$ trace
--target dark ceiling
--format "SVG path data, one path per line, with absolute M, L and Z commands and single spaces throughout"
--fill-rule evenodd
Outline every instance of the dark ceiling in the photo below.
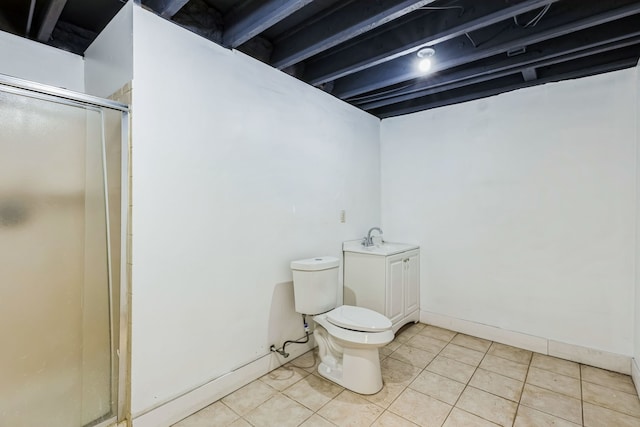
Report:
M 384 118 L 466 101 L 538 84 L 581 77 L 635 66 L 640 55 L 640 1 L 618 0 L 247 0 L 142 0 L 142 6 L 167 19 L 223 46 L 237 49 L 277 68 L 379 117 Z M 124 3 L 120 0 L 2 0 L 0 7 L 0 29 L 81 54 Z M 418 51 L 425 47 L 433 47 L 432 65 L 428 74 L 418 71 Z

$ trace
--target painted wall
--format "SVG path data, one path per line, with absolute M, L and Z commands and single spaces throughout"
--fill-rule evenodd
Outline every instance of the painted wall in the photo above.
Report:
M 355 239 L 380 221 L 379 120 L 238 52 L 229 51 L 136 7 L 134 11 L 133 170 L 133 270 L 132 407 L 133 416 L 269 352 L 270 345 L 303 335 L 300 315 L 294 313 L 290 261 L 319 255 L 340 255 L 342 240 Z M 339 212 L 346 209 L 346 224 L 339 223 Z
M 413 242 L 421 245 L 421 310 L 569 343 L 631 356 L 633 348 L 634 241 L 635 183 L 635 70 L 624 71 L 530 88 L 485 99 L 381 121 L 382 226 L 389 240 Z
M 110 96 L 119 89 L 132 80 L 133 76 L 133 2 L 129 1 L 118 13 L 85 52 L 85 89 L 87 94 L 105 98 Z
M 635 293 L 635 319 L 634 323 L 635 335 L 635 344 L 634 348 L 635 370 L 636 376 L 634 376 L 636 387 L 640 394 L 640 267 L 640 246 L 636 246 L 636 270 Z M 637 148 L 637 164 L 640 165 L 640 62 L 636 67 L 636 86 L 635 90 L 636 98 L 636 111 L 635 109 Z M 640 245 L 640 193 L 637 193 L 636 196 L 637 203 L 636 216 L 637 223 L 636 228 L 637 238 L 636 242 Z M 638 181 L 637 190 L 640 192 L 640 166 L 637 170 L 637 177 Z
M 0 31 L 0 58 L 4 58 L 0 63 L 0 74 L 3 74 L 31 81 L 63 88 L 83 93 L 84 87 L 84 63 L 82 57 L 74 54 L 4 32 Z

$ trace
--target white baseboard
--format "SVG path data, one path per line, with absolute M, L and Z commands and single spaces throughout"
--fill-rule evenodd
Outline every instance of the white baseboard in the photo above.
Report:
M 497 327 L 421 310 L 420 317 L 421 322 L 486 339 L 536 352 L 577 362 L 600 368 L 622 373 L 627 375 L 631 374 L 631 357 L 556 341 L 541 337 L 534 336 L 515 331 L 506 330 Z
M 632 358 L 631 363 L 631 374 L 635 387 L 637 391 L 638 395 L 640 395 L 640 364 L 639 366 L 640 361 L 636 358 Z
M 503 329 L 492 326 L 425 311 L 421 311 L 420 320 L 421 322 L 463 333 L 485 339 L 544 354 L 547 354 L 547 341 L 546 339 L 522 333 Z
M 289 347 L 290 358 L 285 359 L 275 353 L 267 354 L 240 368 L 228 373 L 148 411 L 133 416 L 133 427 L 168 427 L 207 406 L 238 389 L 314 348 L 315 342 L 312 338 L 308 344 Z
M 549 355 L 608 370 L 630 375 L 631 373 L 631 357 L 622 355 L 561 342 L 549 340 Z

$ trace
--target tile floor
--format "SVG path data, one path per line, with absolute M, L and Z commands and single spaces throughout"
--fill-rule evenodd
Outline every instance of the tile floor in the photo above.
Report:
M 358 395 L 318 376 L 315 368 L 318 362 L 315 352 L 309 352 L 240 389 L 176 424 L 175 427 L 262 426 L 301 426 L 310 427 L 333 426 L 377 426 L 382 427 L 427 426 L 462 427 L 506 426 L 523 427 L 536 426 L 640 427 L 640 401 L 630 377 L 423 324 L 415 324 L 401 329 L 393 342 L 380 350 L 384 388 L 377 394 L 368 396 Z

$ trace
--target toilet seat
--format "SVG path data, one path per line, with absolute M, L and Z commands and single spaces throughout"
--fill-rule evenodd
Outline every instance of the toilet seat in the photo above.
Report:
M 331 310 L 326 315 L 326 319 L 332 324 L 338 327 L 347 329 L 352 331 L 367 332 L 382 332 L 392 329 L 392 323 L 388 318 L 375 311 L 366 308 L 344 305 Z

